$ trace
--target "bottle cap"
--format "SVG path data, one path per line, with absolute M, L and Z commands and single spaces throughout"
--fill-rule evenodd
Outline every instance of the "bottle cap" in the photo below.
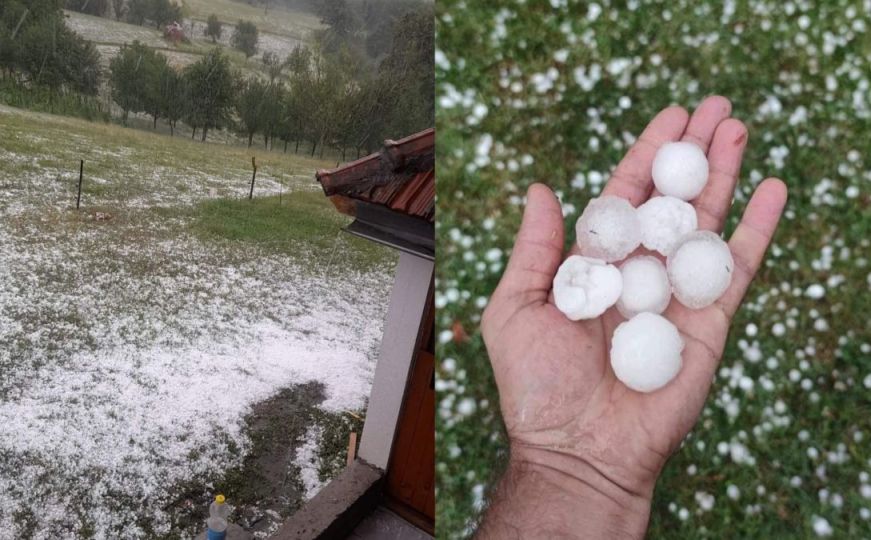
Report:
M 215 498 L 215 502 L 219 505 L 224 504 L 225 502 L 225 496 L 222 494 L 218 494 Z

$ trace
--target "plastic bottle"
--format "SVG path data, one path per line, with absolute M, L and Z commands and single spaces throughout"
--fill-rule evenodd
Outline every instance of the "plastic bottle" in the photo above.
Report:
M 228 519 L 230 511 L 229 505 L 225 504 L 225 495 L 219 494 L 211 504 L 209 510 L 209 517 L 207 521 L 208 530 L 207 531 L 207 540 L 225 540 L 228 526 Z

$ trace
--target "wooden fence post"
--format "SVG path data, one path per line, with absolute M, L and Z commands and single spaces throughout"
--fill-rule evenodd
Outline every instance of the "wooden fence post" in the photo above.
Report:
M 256 175 L 257 169 L 255 158 L 256 157 L 252 156 L 252 160 L 253 172 L 252 177 L 249 194 L 249 200 L 253 200 L 253 194 Z
M 80 176 L 78 184 L 78 189 L 76 205 L 77 211 L 80 207 L 81 195 L 83 180 L 83 165 L 84 161 L 80 159 Z

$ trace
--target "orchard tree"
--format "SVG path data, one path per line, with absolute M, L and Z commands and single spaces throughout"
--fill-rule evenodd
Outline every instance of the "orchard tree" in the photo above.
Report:
M 206 141 L 208 129 L 218 129 L 226 125 L 230 119 L 234 103 L 237 76 L 231 71 L 228 58 L 218 49 L 213 49 L 203 58 L 185 69 L 184 74 L 184 83 L 187 89 L 188 102 L 185 121 L 195 129 L 202 128 L 202 140 Z
M 296 45 L 285 61 L 285 64 L 293 77 L 301 77 L 305 74 L 310 71 L 312 60 L 312 53 L 305 45 Z
M 281 74 L 286 65 L 286 62 L 281 60 L 277 53 L 270 51 L 263 52 L 262 59 L 263 63 L 267 70 L 268 75 L 270 79 L 270 82 L 274 82 Z
M 160 73 L 159 80 L 161 105 L 160 108 L 160 114 L 166 121 L 170 127 L 171 133 L 173 137 L 175 128 L 179 119 L 183 117 L 187 104 L 187 90 L 184 85 L 184 81 L 180 74 L 171 66 L 167 62 Z
M 231 39 L 231 43 L 233 47 L 243 52 L 247 59 L 256 54 L 259 36 L 257 27 L 251 22 L 240 20 L 236 25 L 235 30 Z
M 123 44 L 118 55 L 111 59 L 109 63 L 111 92 L 113 100 L 123 111 L 122 123 L 126 124 L 130 112 L 140 112 L 143 108 L 141 90 L 141 83 L 139 79 L 139 70 L 142 64 L 142 56 L 148 53 L 148 49 L 138 41 L 134 41 L 131 45 Z
M 222 34 L 222 24 L 215 14 L 213 14 L 208 17 L 207 24 L 205 31 L 205 35 L 212 38 L 213 43 L 217 42 L 220 38 Z
M 113 100 L 120 106 L 123 112 L 123 121 L 125 126 L 130 112 L 145 112 L 153 117 L 155 127 L 161 111 L 161 99 L 159 93 L 159 83 L 161 71 L 168 66 L 164 56 L 138 41 L 134 41 L 131 45 L 122 45 L 120 53 L 110 61 L 110 79 Z
M 153 129 L 156 129 L 158 120 L 162 115 L 164 108 L 164 96 L 162 92 L 161 80 L 165 72 L 170 69 L 166 59 L 163 55 L 149 48 L 151 52 L 140 67 L 140 74 L 143 111 L 152 117 L 153 121 Z
M 247 136 L 248 140 L 248 148 L 252 146 L 254 135 L 260 132 L 264 124 L 264 104 L 267 94 L 267 85 L 256 78 L 251 78 L 241 85 L 242 87 L 236 103 L 236 113 L 239 120 L 239 125 L 243 134 Z

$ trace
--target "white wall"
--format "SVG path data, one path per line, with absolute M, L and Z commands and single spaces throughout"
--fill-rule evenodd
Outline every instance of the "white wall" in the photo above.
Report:
M 433 262 L 401 251 L 391 296 L 378 363 L 376 369 L 358 455 L 363 460 L 386 471 L 389 460 L 412 362 L 416 352 L 418 332 L 425 313 L 425 306 L 434 268 Z

